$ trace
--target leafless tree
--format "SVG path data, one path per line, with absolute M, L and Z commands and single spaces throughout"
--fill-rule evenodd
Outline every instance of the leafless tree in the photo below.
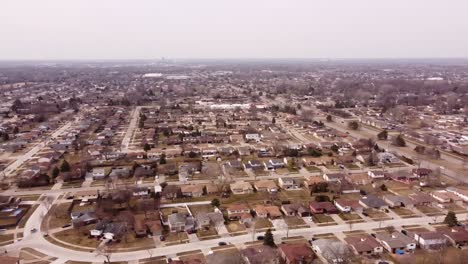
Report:
M 112 246 L 105 242 L 103 244 L 96 249 L 97 255 L 95 256 L 103 256 L 107 259 L 103 262 L 106 263 L 110 263 L 111 258 L 112 254 Z

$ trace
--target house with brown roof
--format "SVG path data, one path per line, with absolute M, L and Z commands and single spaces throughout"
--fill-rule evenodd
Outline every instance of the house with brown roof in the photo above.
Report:
M 316 202 L 314 201 L 309 203 L 309 207 L 312 213 L 319 214 L 333 214 L 338 213 L 338 211 L 336 207 L 330 202 L 327 201 L 323 202 Z
M 363 185 L 370 184 L 371 182 L 371 180 L 367 174 L 361 173 L 357 173 L 359 174 L 347 174 L 345 175 L 345 179 L 352 184 L 357 185 Z
M 254 183 L 254 188 L 259 192 L 266 192 L 273 193 L 278 191 L 278 188 L 276 184 L 273 180 L 259 180 Z
M 278 262 L 279 257 L 280 257 L 277 249 L 275 248 L 263 245 L 257 245 L 259 246 L 248 247 L 242 250 L 241 249 L 241 254 L 247 264 L 277 264 Z
M 192 185 L 184 185 L 180 186 L 182 196 L 187 197 L 199 197 L 203 196 L 204 190 L 204 185 L 202 184 L 196 184 Z
M 398 250 L 407 251 L 412 251 L 416 249 L 416 242 L 414 239 L 396 231 L 391 234 L 385 233 L 378 233 L 376 234 L 376 238 L 382 245 L 386 250 L 392 253 L 394 253 Z
M 281 206 L 281 211 L 287 216 L 295 216 L 304 217 L 309 216 L 311 215 L 309 207 L 304 205 L 300 203 L 294 203 L 290 204 L 285 204 Z
M 326 181 L 323 178 L 319 177 L 314 177 L 312 176 L 305 180 L 304 183 L 305 187 L 309 190 L 311 190 L 314 185 L 321 183 Z
M 360 213 L 362 213 L 363 209 L 363 207 L 359 202 L 358 200 L 348 199 L 343 199 L 339 198 L 341 199 L 336 199 L 334 200 L 334 204 L 341 212 L 348 213 L 352 211 Z
M 311 264 L 314 260 L 315 259 L 315 255 L 312 250 L 308 245 L 304 243 L 299 243 L 301 244 L 282 244 L 278 246 L 280 255 L 285 264 Z
M 438 228 L 437 231 L 441 233 L 447 237 L 450 243 L 454 246 L 460 246 L 460 247 L 468 245 L 468 230 L 467 230 L 463 227 L 456 226 L 454 227 L 446 227 Z
M 250 209 L 247 205 L 243 204 L 234 204 L 236 205 L 231 205 L 227 207 L 227 211 L 228 217 L 230 220 L 237 220 L 241 219 L 242 216 L 246 214 L 250 215 Z
M 375 238 L 370 235 L 366 234 L 350 236 L 344 239 L 348 245 L 350 245 L 354 252 L 358 255 L 377 255 L 383 253 L 383 248 L 380 244 Z
M 231 192 L 236 195 L 243 194 L 248 194 L 253 192 L 253 188 L 251 184 L 247 182 L 242 181 L 238 181 L 231 184 L 230 185 Z
M 208 195 L 214 194 L 218 194 L 220 192 L 219 188 L 215 184 L 209 183 L 205 185 L 206 193 Z
M 426 232 L 415 232 L 414 235 L 414 239 L 421 248 L 426 249 L 439 249 L 444 247 L 448 245 L 448 239 L 445 235 L 440 232 L 436 231 L 428 231 Z
M 253 209 L 255 212 L 257 217 L 261 218 L 265 218 L 276 219 L 281 217 L 282 215 L 278 207 L 273 205 L 267 206 L 259 204 L 260 205 L 256 205 Z
M 432 205 L 436 203 L 435 199 L 430 195 L 426 193 L 418 192 L 417 193 L 409 194 L 408 197 L 412 200 L 414 205 L 417 206 L 426 205 L 424 206 Z
M 180 197 L 181 193 L 180 187 L 177 185 L 168 185 L 162 190 L 161 194 L 161 198 L 162 196 L 163 200 L 173 200 L 179 197 Z

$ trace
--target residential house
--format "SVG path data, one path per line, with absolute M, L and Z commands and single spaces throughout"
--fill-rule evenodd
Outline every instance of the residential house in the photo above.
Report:
M 134 197 L 145 197 L 150 195 L 150 189 L 148 187 L 138 186 L 134 186 L 132 190 L 132 193 Z
M 256 205 L 253 209 L 255 212 L 257 217 L 261 218 L 265 218 L 276 219 L 281 217 L 282 215 L 278 207 L 273 205 L 267 206 L 259 204 L 260 205 Z
M 201 228 L 211 226 L 217 226 L 224 223 L 224 217 L 220 210 L 216 210 L 215 212 L 201 213 L 200 213 L 195 216 L 197 224 L 198 227 Z
M 297 244 L 282 244 L 278 246 L 279 253 L 281 257 L 285 264 L 312 264 L 315 258 L 315 255 L 311 249 L 307 244 L 303 243 Z
M 168 225 L 171 232 L 191 231 L 195 230 L 195 222 L 194 218 L 190 215 L 185 213 L 173 213 L 168 216 Z
M 334 214 L 338 213 L 338 209 L 332 203 L 328 201 L 322 202 L 318 202 L 312 201 L 314 202 L 310 202 L 309 205 L 311 212 L 317 214 Z
M 429 231 L 425 232 L 415 232 L 414 234 L 414 238 L 417 243 L 421 248 L 426 249 L 439 249 L 444 247 L 448 245 L 448 239 L 445 235 L 440 232 L 436 231 Z
M 202 184 L 197 184 L 193 185 L 183 185 L 180 187 L 182 196 L 187 197 L 199 197 L 203 196 L 204 192 L 204 185 Z
M 250 169 L 256 171 L 264 170 L 265 168 L 264 164 L 261 162 L 257 160 L 250 160 L 246 163 L 244 163 L 244 168 L 246 169 Z
M 297 180 L 298 179 L 281 177 L 281 178 L 278 179 L 278 182 L 280 187 L 285 190 L 299 190 L 300 188 L 300 182 Z
M 371 180 L 367 174 L 360 173 L 358 174 L 347 174 L 345 175 L 345 179 L 352 184 L 357 185 L 366 185 L 371 183 Z
M 368 175 L 372 181 L 377 180 L 381 180 L 385 179 L 385 172 L 383 171 L 368 171 Z
M 311 215 L 309 207 L 299 203 L 294 203 L 290 204 L 285 204 L 281 206 L 281 211 L 287 216 L 293 216 L 306 217 Z
M 449 192 L 454 194 L 460 198 L 465 202 L 468 202 L 468 190 L 459 188 L 451 187 L 447 188 L 446 190 Z
M 97 168 L 93 168 L 92 173 L 93 179 L 98 180 L 98 179 L 102 179 L 106 178 L 109 174 L 110 173 L 110 169 L 109 168 L 101 167 L 95 167 Z
M 259 246 L 248 247 L 240 251 L 246 264 L 277 264 L 278 262 L 279 257 L 280 257 L 277 249 L 275 248 L 263 245 L 257 245 Z
M 383 248 L 381 244 L 373 237 L 367 234 L 363 234 L 361 235 L 349 236 L 344 239 L 348 245 L 352 246 L 351 247 L 357 255 L 378 255 L 382 253 L 383 253 Z
M 409 194 L 408 196 L 412 201 L 415 206 L 427 206 L 435 204 L 436 201 L 435 200 L 432 196 L 426 193 L 418 192 L 417 193 Z
M 166 200 L 173 200 L 181 196 L 181 191 L 179 186 L 177 185 L 168 185 L 162 190 L 161 195 L 161 197 Z
M 383 198 L 383 199 L 389 206 L 393 208 L 396 207 L 406 207 L 410 208 L 414 207 L 414 204 L 411 199 L 398 195 L 385 195 Z
M 394 231 L 392 234 L 384 233 L 386 232 L 378 233 L 376 234 L 376 238 L 388 252 L 395 253 L 397 252 L 395 251 L 414 251 L 416 248 L 416 241 L 413 239 L 399 232 Z
M 314 241 L 313 242 L 312 247 L 315 252 L 322 255 L 326 259 L 328 263 L 339 263 L 344 262 L 344 258 L 352 253 L 352 249 L 346 244 L 340 241 L 329 239 L 319 239 Z
M 248 142 L 252 142 L 250 141 L 256 142 L 257 142 L 257 143 L 261 141 L 261 137 L 262 138 L 260 134 L 256 133 L 252 133 L 248 134 L 245 134 L 245 141 Z
M 416 177 L 421 178 L 429 176 L 432 172 L 432 170 L 427 168 L 417 168 L 412 170 L 412 174 Z
M 274 193 L 278 191 L 278 188 L 276 184 L 273 180 L 258 180 L 260 181 L 256 181 L 254 184 L 255 189 L 259 192 L 265 192 Z
M 363 209 L 363 207 L 359 202 L 359 200 L 345 199 L 336 199 L 334 200 L 334 204 L 341 212 L 348 213 L 353 211 L 355 212 L 362 213 Z
M 286 167 L 285 166 L 285 162 L 283 160 L 279 159 L 270 159 L 269 161 L 264 163 L 265 167 L 269 170 L 274 170 L 278 169 Z
M 237 195 L 242 194 L 248 194 L 253 192 L 253 188 L 251 184 L 247 182 L 241 181 L 237 182 L 235 182 L 231 184 L 230 185 L 230 190 L 231 190 L 233 194 Z
M 324 179 L 328 182 L 335 181 L 333 182 L 338 182 L 344 179 L 345 175 L 341 173 L 325 173 L 323 176 Z
M 370 208 L 382 210 L 383 209 L 387 209 L 388 207 L 384 200 L 376 196 L 372 195 L 367 195 L 369 196 L 362 197 L 359 201 L 360 204 L 365 208 Z
M 250 215 L 250 209 L 247 205 L 243 204 L 234 204 L 236 205 L 231 205 L 227 207 L 227 211 L 228 217 L 230 220 L 239 220 L 244 215 Z
M 240 161 L 236 160 L 231 160 L 226 162 L 227 167 L 233 170 L 237 170 L 242 171 L 244 169 L 244 165 Z
M 212 183 L 207 183 L 206 185 L 205 183 L 205 187 L 206 193 L 207 195 L 218 194 L 220 191 L 218 186 Z
M 463 227 L 456 226 L 454 227 L 447 227 L 438 229 L 437 231 L 443 234 L 447 237 L 449 242 L 454 246 L 458 246 L 460 247 L 468 245 L 468 230 L 467 230 Z

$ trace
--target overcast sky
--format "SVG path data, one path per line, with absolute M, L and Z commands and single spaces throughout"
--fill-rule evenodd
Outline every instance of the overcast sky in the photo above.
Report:
M 163 57 L 170 58 L 377 58 L 468 57 L 468 0 L 289 0 L 285 1 L 267 0 L 186 0 L 41 0 L 0 0 L 0 60 L 21 59 L 151 59 Z

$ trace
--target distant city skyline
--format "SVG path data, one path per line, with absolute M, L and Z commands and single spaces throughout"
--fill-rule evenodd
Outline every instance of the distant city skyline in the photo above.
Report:
M 251 58 L 267 59 L 271 58 L 360 59 L 383 58 L 468 58 L 468 20 L 465 13 L 468 8 L 468 2 L 460 0 L 443 1 L 439 0 L 387 1 L 358 0 L 352 1 L 314 1 L 310 0 L 284 1 L 181 1 L 152 1 L 148 0 L 134 1 L 86 0 L 74 1 L 45 0 L 41 1 L 3 1 L 0 10 L 0 34 L 2 41 L 0 48 L 0 60 L 120 60 L 172 58 L 206 58 L 210 59 Z

